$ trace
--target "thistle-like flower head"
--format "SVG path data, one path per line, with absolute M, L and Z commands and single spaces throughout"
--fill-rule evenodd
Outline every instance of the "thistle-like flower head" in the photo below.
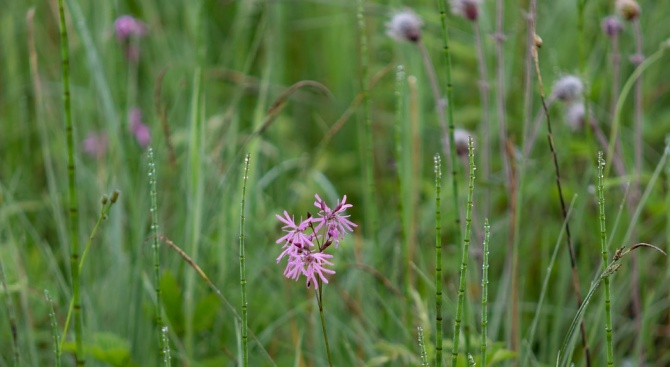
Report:
M 123 15 L 116 19 L 114 23 L 114 28 L 116 36 L 119 41 L 124 41 L 132 37 L 138 37 L 143 36 L 147 33 L 147 28 L 146 24 L 139 20 L 129 15 Z
M 552 98 L 561 100 L 566 103 L 575 101 L 581 98 L 583 90 L 583 84 L 581 80 L 577 77 L 572 75 L 566 75 L 561 78 L 555 82 L 552 93 Z
M 386 34 L 397 41 L 408 41 L 416 43 L 420 40 L 421 34 L 421 28 L 423 25 L 423 20 L 415 12 L 410 9 L 406 9 L 394 13 L 390 21 L 386 23 Z

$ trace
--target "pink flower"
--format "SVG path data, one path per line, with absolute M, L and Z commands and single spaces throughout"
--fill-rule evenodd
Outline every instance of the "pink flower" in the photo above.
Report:
M 323 252 L 334 242 L 336 248 L 346 232 L 352 232 L 357 225 L 347 219 L 349 215 L 344 215 L 345 210 L 353 206 L 346 203 L 346 196 L 343 197 L 342 202 L 338 202 L 334 209 L 329 208 L 319 196 L 315 195 L 316 200 L 314 204 L 319 210 L 319 217 L 313 217 L 308 212 L 308 217 L 299 223 L 285 210 L 282 215 L 276 215 L 277 219 L 284 224 L 282 228 L 285 234 L 275 242 L 282 245 L 282 252 L 276 260 L 278 264 L 284 256 L 289 258 L 283 275 L 288 278 L 296 280 L 303 274 L 307 279 L 307 288 L 313 284 L 315 289 L 319 286 L 319 281 L 328 283 L 326 274 L 335 274 L 334 270 L 325 267 L 334 265 L 329 260 L 334 256 Z
M 116 19 L 114 23 L 114 29 L 116 34 L 117 40 L 124 41 L 132 37 L 140 37 L 145 35 L 147 31 L 147 27 L 146 24 L 135 18 L 129 15 L 123 15 Z
M 107 148 L 107 135 L 101 132 L 99 133 L 89 133 L 83 142 L 83 148 L 84 152 L 95 158 L 100 159 L 104 156 Z
M 148 146 L 151 142 L 151 138 L 150 131 L 148 126 L 142 122 L 142 114 L 140 108 L 134 107 L 129 114 L 130 128 L 138 143 L 143 148 Z
M 297 280 L 302 274 L 307 278 L 305 286 L 309 287 L 313 284 L 316 290 L 318 287 L 318 282 L 316 276 L 318 275 L 321 281 L 328 284 L 328 281 L 324 274 L 335 274 L 335 271 L 324 267 L 326 264 L 331 266 L 334 264 L 327 260 L 333 257 L 333 255 L 316 252 L 311 252 L 307 250 L 296 256 L 291 256 L 285 269 L 284 274 L 287 278 Z
M 346 204 L 346 195 L 343 196 L 342 202 L 338 202 L 334 209 L 329 208 L 323 200 L 316 194 L 315 196 L 316 200 L 313 204 L 320 209 L 318 218 L 313 219 L 312 221 L 319 224 L 315 227 L 315 232 L 317 232 L 325 225 L 327 229 L 326 243 L 324 244 L 324 248 L 328 246 L 330 242 L 334 242 L 336 248 L 346 232 L 353 232 L 353 227 L 357 227 L 357 225 L 348 219 L 349 215 L 343 215 L 345 210 L 353 206 L 350 204 Z

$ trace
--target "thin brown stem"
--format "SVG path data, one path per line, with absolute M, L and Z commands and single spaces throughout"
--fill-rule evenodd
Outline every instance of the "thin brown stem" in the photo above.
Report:
M 561 184 L 560 171 L 551 127 L 550 116 L 544 90 L 539 64 L 539 57 L 537 47 L 534 47 L 532 53 L 540 94 L 542 105 L 546 120 L 547 130 L 547 136 L 555 171 L 556 185 L 558 190 L 562 214 L 565 221 L 565 230 L 571 266 L 573 285 L 576 297 L 578 308 L 581 307 L 583 301 L 580 288 L 578 274 L 576 266 L 576 256 L 572 242 L 567 215 L 567 208 L 565 202 Z M 586 329 L 583 318 L 580 322 L 580 331 L 587 367 L 591 367 L 590 358 L 590 351 L 588 346 Z M 533 32 L 535 32 L 535 18 L 531 21 Z

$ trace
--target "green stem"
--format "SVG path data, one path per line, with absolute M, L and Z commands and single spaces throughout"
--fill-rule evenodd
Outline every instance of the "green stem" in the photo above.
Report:
M 101 210 L 96 223 L 88 239 L 77 268 L 79 273 L 81 273 L 86 257 L 88 253 L 99 228 L 101 224 L 106 218 L 113 204 L 115 204 L 119 196 L 119 191 L 114 191 L 109 198 L 107 196 L 103 196 Z M 63 336 L 67 335 L 70 323 L 73 314 L 74 312 L 76 318 L 75 306 L 75 300 L 71 299 L 69 306 L 63 331 Z M 60 348 L 62 349 L 65 338 L 63 337 L 60 342 Z
M 63 0 L 58 0 L 59 12 L 60 40 L 63 86 L 63 107 L 66 129 L 68 156 L 68 170 L 70 237 L 70 259 L 71 285 L 73 297 L 75 340 L 75 360 L 77 366 L 83 366 L 85 362 L 83 351 L 83 329 L 81 312 L 79 268 L 79 220 L 76 178 L 76 165 L 74 155 L 74 138 L 71 105 L 69 51 L 68 37 Z
M 443 331 L 442 302 L 442 255 L 441 232 L 441 224 L 440 193 L 442 176 L 441 167 L 441 159 L 439 154 L 435 154 L 434 159 L 435 185 L 435 227 L 436 235 L 435 239 L 436 257 L 435 283 L 436 295 L 436 319 L 435 323 L 436 339 L 435 362 L 438 367 L 442 365 L 442 357 L 443 349 L 442 345 Z
M 7 285 L 3 265 L 0 258 L 0 283 L 2 283 L 2 289 L 5 296 L 5 300 L 6 306 L 8 313 L 8 322 L 12 337 L 12 345 L 14 361 L 14 366 L 20 366 L 21 364 L 20 351 L 18 343 L 18 329 L 17 327 L 15 310 Z
M 613 158 L 614 148 L 620 123 L 621 111 L 623 107 L 623 103 L 637 80 L 645 70 L 659 60 L 663 55 L 666 49 L 670 47 L 670 42 L 666 42 L 662 43 L 658 50 L 649 57 L 645 59 L 643 63 L 639 65 L 629 77 L 622 88 L 616 103 L 615 114 L 614 112 L 612 127 L 609 139 L 609 144 L 606 155 L 606 165 L 604 175 L 606 177 L 608 176 L 610 164 Z
M 483 245 L 483 255 L 482 278 L 481 324 L 481 366 L 486 367 L 487 357 L 486 353 L 487 351 L 487 345 L 488 305 L 488 288 L 489 250 L 490 226 L 488 218 L 485 218 L 484 228 L 485 234 Z
M 320 279 L 316 279 L 319 286 L 318 290 L 315 289 L 315 294 L 317 301 L 319 309 L 322 328 L 326 349 L 329 365 L 331 367 L 333 366 L 330 350 L 328 337 L 327 334 L 325 321 L 323 309 L 322 296 L 322 282 Z
M 603 173 L 605 164 L 602 152 L 598 152 L 597 171 L 598 176 L 597 179 L 598 203 L 600 226 L 600 235 L 601 249 L 603 264 L 607 264 L 608 260 L 608 253 L 606 227 L 605 213 L 604 186 L 604 177 Z M 610 288 L 609 278 L 604 278 L 605 292 L 606 333 L 607 349 L 607 366 L 613 366 L 614 362 L 612 338 L 612 322 L 611 311 Z
M 467 270 L 467 266 L 469 251 L 470 234 L 472 211 L 475 173 L 474 152 L 472 139 L 470 136 L 468 140 L 469 160 L 469 176 L 468 195 L 466 209 L 466 226 L 463 243 L 462 250 L 461 264 L 457 307 L 456 316 L 454 323 L 454 334 L 452 354 L 452 366 L 457 366 L 458 350 L 460 334 L 460 328 L 462 319 L 464 302 Z
M 396 96 L 395 141 L 395 157 L 398 189 L 399 193 L 398 208 L 400 223 L 400 231 L 399 236 L 403 245 L 403 252 L 405 279 L 405 296 L 407 300 L 411 300 L 411 292 L 413 285 L 411 269 L 412 258 L 410 243 L 411 244 L 409 223 L 413 209 L 413 202 L 407 193 L 411 191 L 411 182 L 407 182 L 406 177 L 413 177 L 407 173 L 408 166 L 404 157 L 405 148 L 402 137 L 408 132 L 404 129 L 404 122 L 406 121 L 404 104 L 405 72 L 403 65 L 398 65 L 396 72 Z M 412 312 L 408 302 L 405 308 L 405 321 L 408 325 L 412 323 L 411 318 Z
M 366 198 L 365 202 L 367 215 L 366 214 L 368 234 L 377 243 L 377 213 L 375 197 L 374 162 L 374 153 L 372 125 L 368 84 L 368 78 L 369 70 L 367 54 L 368 50 L 365 25 L 364 8 L 364 0 L 358 0 L 357 18 L 360 37 L 361 77 L 361 87 L 363 99 L 364 120 L 365 132 L 365 142 L 364 146 L 365 152 L 365 175 L 367 190 Z
M 44 292 L 46 300 L 49 304 L 49 315 L 51 323 L 53 341 L 54 345 L 55 363 L 55 367 L 61 367 L 61 352 L 57 322 L 53 304 L 53 301 L 47 289 Z
M 244 235 L 245 207 L 246 188 L 248 176 L 250 156 L 248 153 L 245 157 L 245 161 L 243 181 L 241 206 L 240 225 L 239 247 L 240 279 L 242 302 L 242 345 L 243 349 L 242 364 L 244 367 L 248 366 L 248 310 L 246 286 L 247 282 L 246 277 L 245 252 Z
M 153 240 L 152 244 L 154 260 L 154 283 L 156 298 L 154 307 L 155 319 L 159 333 L 159 355 L 163 361 L 166 367 L 170 367 L 170 358 L 165 355 L 168 341 L 167 337 L 163 337 L 165 325 L 162 318 L 162 290 L 160 286 L 161 275 L 160 274 L 160 258 L 158 232 L 158 217 L 157 194 L 157 177 L 153 149 L 149 146 L 148 151 L 149 181 L 151 206 L 150 210 L 151 214 L 152 223 L 151 227 Z

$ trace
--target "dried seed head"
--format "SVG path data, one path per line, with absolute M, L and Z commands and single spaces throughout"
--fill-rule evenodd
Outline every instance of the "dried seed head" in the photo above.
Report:
M 386 23 L 386 34 L 397 41 L 402 41 L 419 42 L 421 35 L 421 28 L 423 25 L 423 21 L 415 12 L 410 9 L 406 9 L 394 13 L 390 21 Z
M 634 0 L 616 0 L 615 7 L 617 11 L 621 16 L 624 19 L 628 21 L 633 21 L 638 18 L 641 11 L 639 4 Z
M 583 86 L 582 82 L 578 77 L 571 75 L 566 75 L 555 82 L 554 87 L 552 93 L 552 98 L 560 100 L 567 103 L 580 99 L 583 91 Z
M 584 126 L 585 116 L 585 107 L 583 101 L 576 101 L 571 103 L 566 107 L 565 114 L 564 118 L 566 123 L 570 128 L 574 132 L 581 130 Z
M 453 14 L 464 17 L 468 20 L 473 22 L 477 20 L 479 13 L 479 7 L 481 3 L 481 0 L 451 0 L 451 9 Z
M 623 31 L 623 26 L 621 22 L 617 16 L 609 16 L 604 18 L 601 24 L 603 32 L 609 37 L 612 38 L 617 37 Z

